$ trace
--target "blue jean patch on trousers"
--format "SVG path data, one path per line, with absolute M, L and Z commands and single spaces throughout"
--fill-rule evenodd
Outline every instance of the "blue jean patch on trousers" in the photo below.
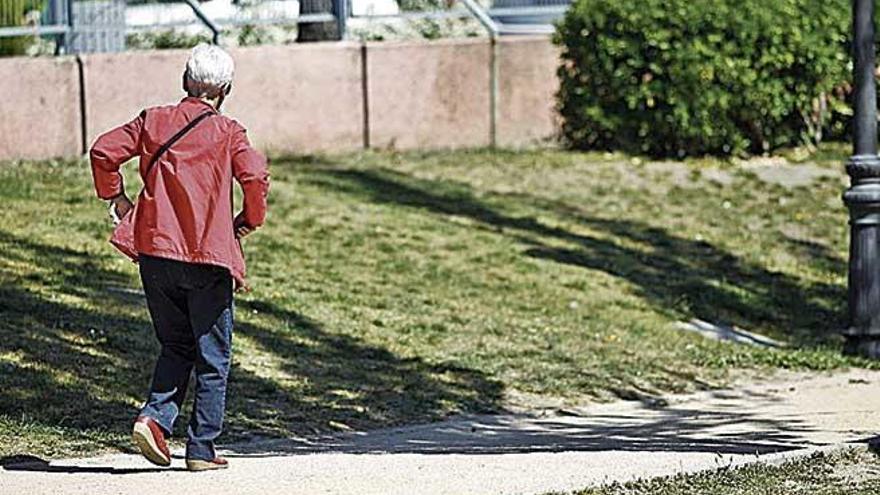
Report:
M 161 351 L 156 364 L 149 395 L 141 414 L 155 419 L 167 434 L 171 433 L 185 397 L 191 374 L 195 372 L 195 392 L 193 409 L 187 430 L 186 458 L 210 460 L 215 458 L 214 441 L 221 434 L 224 417 L 227 385 L 230 366 L 233 322 L 233 282 L 228 269 L 218 266 L 189 263 L 144 255 L 139 255 L 140 273 L 149 310 Z

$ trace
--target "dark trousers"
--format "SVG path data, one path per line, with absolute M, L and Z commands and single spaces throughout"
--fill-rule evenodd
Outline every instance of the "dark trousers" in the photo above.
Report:
M 233 319 L 233 283 L 229 271 L 223 267 L 189 263 L 143 255 L 139 256 L 140 273 L 149 310 L 161 349 L 154 372 L 149 396 L 141 414 L 153 418 L 170 434 L 184 399 L 191 374 L 195 370 L 196 386 L 192 415 L 188 424 L 187 458 L 209 460 L 215 458 L 214 441 L 222 431 L 228 375 L 230 366 Z

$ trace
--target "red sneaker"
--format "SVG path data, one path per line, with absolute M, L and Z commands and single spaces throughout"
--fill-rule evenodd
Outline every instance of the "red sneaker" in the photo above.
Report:
M 204 471 L 209 470 L 224 469 L 228 467 L 228 461 L 222 457 L 218 456 L 211 460 L 189 459 L 186 460 L 186 466 L 189 471 Z
M 145 458 L 152 463 L 161 466 L 169 466 L 171 462 L 171 456 L 165 440 L 165 435 L 161 428 L 155 420 L 146 416 L 139 416 L 136 420 L 134 424 L 132 436 L 133 441 Z

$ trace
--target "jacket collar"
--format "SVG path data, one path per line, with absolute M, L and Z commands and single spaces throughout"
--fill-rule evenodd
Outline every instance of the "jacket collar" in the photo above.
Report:
M 205 109 L 213 111 L 214 114 L 218 113 L 216 108 L 214 108 L 211 104 L 200 98 L 191 96 L 185 96 L 180 102 L 181 105 L 191 105 L 195 107 L 204 107 Z

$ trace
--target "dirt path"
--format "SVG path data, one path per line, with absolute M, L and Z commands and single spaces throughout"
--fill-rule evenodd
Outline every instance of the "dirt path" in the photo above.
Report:
M 652 405 L 630 402 L 590 406 L 549 415 L 514 415 L 462 417 L 445 422 L 304 441 L 279 441 L 228 447 L 231 468 L 222 472 L 192 474 L 183 471 L 183 459 L 175 459 L 171 469 L 157 469 L 135 455 L 114 455 L 95 458 L 12 465 L 0 470 L 0 494 L 89 494 L 139 494 L 170 489 L 184 495 L 313 494 L 534 494 L 583 488 L 591 484 L 709 469 L 737 463 L 776 459 L 845 443 L 863 442 L 880 430 L 880 372 L 853 371 L 829 375 L 790 375 L 786 379 L 742 387 L 735 390 L 669 397 L 665 403 Z

